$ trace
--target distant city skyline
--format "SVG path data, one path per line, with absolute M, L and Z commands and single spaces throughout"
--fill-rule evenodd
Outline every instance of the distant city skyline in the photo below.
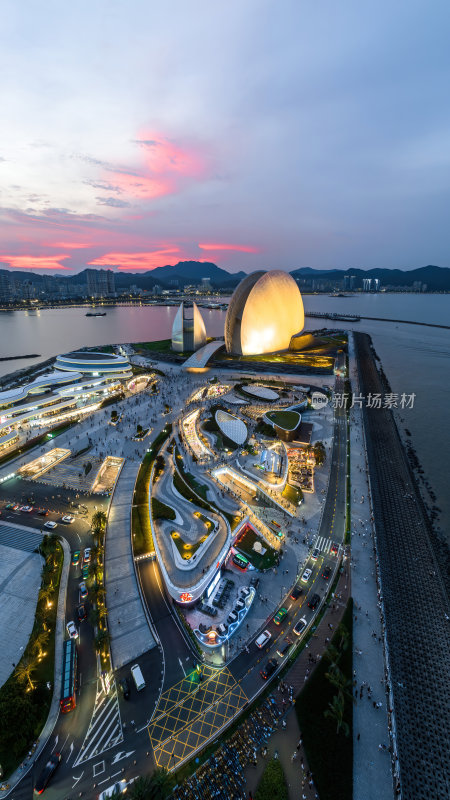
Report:
M 1 63 L 2 135 L 0 145 L 0 268 L 72 275 L 87 267 L 137 272 L 185 260 L 212 261 L 230 272 L 309 267 L 317 269 L 417 268 L 427 264 L 449 265 L 448 233 L 450 108 L 444 101 L 449 80 L 448 3 L 437 0 L 432 11 L 423 1 L 369 5 L 350 0 L 343 5 L 326 1 L 318 6 L 288 0 L 281 6 L 261 0 L 215 4 L 200 0 L 193 6 L 177 0 L 158 8 L 138 0 L 112 7 L 105 2 L 70 5 L 31 3 L 25 16 L 17 3 L 7 0 L 2 6 Z

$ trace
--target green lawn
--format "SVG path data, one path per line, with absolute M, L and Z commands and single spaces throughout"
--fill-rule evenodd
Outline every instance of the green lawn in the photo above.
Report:
M 131 521 L 133 541 L 133 550 L 135 556 L 144 554 L 153 551 L 154 547 L 152 538 L 149 511 L 148 498 L 150 475 L 154 461 L 162 445 L 171 434 L 172 426 L 168 425 L 156 438 L 149 451 L 145 456 L 141 464 L 136 482 L 133 500 L 132 516 Z
M 321 800 L 352 800 L 352 771 L 353 755 L 352 722 L 353 714 L 352 703 L 348 698 L 345 702 L 344 719 L 350 730 L 347 738 L 342 730 L 336 733 L 336 722 L 332 719 L 326 718 L 324 714 L 336 693 L 336 689 L 324 675 L 330 671 L 330 661 L 324 657 L 314 671 L 303 690 L 296 699 L 295 708 L 300 728 L 302 732 L 306 754 Z M 352 614 L 353 602 L 350 598 L 343 617 L 343 623 L 349 634 L 347 649 L 343 651 L 339 661 L 339 668 L 348 680 L 352 682 Z M 332 644 L 338 648 L 339 635 L 336 631 L 332 639 Z
M 277 551 L 272 548 L 250 528 L 247 528 L 246 532 L 236 541 L 235 545 L 236 549 L 250 561 L 256 569 L 263 570 L 273 567 L 277 563 L 278 557 Z M 258 540 L 266 551 L 262 556 L 253 549 L 253 544 Z
M 268 412 L 266 416 L 276 425 L 286 430 L 294 430 L 298 425 L 300 420 L 300 416 L 297 412 L 293 411 L 272 411 Z
M 303 492 L 299 488 L 286 484 L 285 488 L 282 493 L 282 496 L 295 506 L 299 505 L 303 499 Z
M 176 516 L 175 511 L 170 507 L 158 499 L 154 497 L 151 498 L 152 513 L 153 519 L 163 519 L 174 520 Z

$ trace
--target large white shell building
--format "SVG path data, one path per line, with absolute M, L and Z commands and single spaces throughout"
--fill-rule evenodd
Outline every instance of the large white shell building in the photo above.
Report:
M 288 348 L 292 336 L 302 330 L 304 323 L 304 311 L 302 298 L 296 282 L 288 273 L 279 270 L 267 271 L 257 271 L 244 278 L 235 290 L 229 304 L 225 324 L 225 340 L 227 352 L 242 355 L 252 355 L 277 352 Z

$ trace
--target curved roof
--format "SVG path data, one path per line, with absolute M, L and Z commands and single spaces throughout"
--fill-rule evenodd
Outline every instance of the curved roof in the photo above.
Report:
M 83 352 L 75 351 L 70 353 L 57 356 L 56 361 L 56 365 L 58 369 L 66 371 L 90 372 L 97 371 L 104 373 L 106 372 L 129 371 L 130 367 L 128 357 L 111 353 L 95 352 Z
M 243 421 L 237 417 L 220 409 L 215 412 L 215 419 L 222 433 L 229 439 L 239 445 L 244 443 L 248 435 L 247 427 Z
M 55 371 L 42 375 L 36 378 L 32 381 L 16 388 L 0 392 L 0 406 L 12 404 L 19 402 L 30 394 L 36 393 L 46 388 L 65 383 L 72 382 L 82 377 L 81 373 L 68 375 L 67 373 L 59 371 Z
M 277 270 L 266 272 L 258 271 L 244 278 L 235 290 L 229 303 L 225 325 L 225 340 L 228 353 L 251 355 L 274 352 L 288 348 L 292 336 L 300 331 L 304 325 L 304 315 L 303 302 L 297 284 L 290 274 Z
M 273 390 L 266 387 L 260 386 L 243 385 L 242 389 L 245 393 L 261 399 L 268 400 L 279 400 L 279 394 Z

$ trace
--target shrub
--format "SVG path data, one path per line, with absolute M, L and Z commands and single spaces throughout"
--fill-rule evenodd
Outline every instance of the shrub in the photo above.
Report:
M 266 766 L 257 788 L 255 795 L 255 800 L 288 800 L 288 789 L 283 769 L 278 759 L 272 759 Z

